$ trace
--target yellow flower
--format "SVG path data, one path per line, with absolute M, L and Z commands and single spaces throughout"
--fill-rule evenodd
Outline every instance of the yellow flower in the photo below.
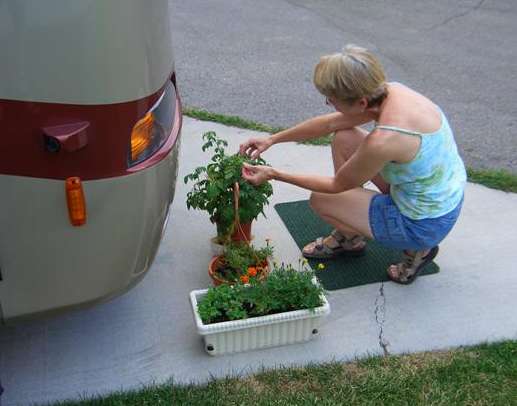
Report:
M 320 270 L 324 270 L 325 269 L 325 265 L 323 263 L 319 263 L 317 267 L 319 271 Z

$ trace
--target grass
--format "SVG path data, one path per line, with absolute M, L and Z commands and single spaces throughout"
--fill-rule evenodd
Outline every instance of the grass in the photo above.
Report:
M 93 405 L 97 406 L 142 405 L 321 405 L 392 405 L 505 405 L 516 404 L 517 394 L 517 340 L 493 344 L 486 344 L 452 351 L 432 352 L 400 356 L 374 357 L 350 363 L 335 362 L 319 365 L 310 365 L 304 368 L 282 368 L 245 377 L 230 377 L 211 381 L 204 385 L 180 385 L 174 384 L 149 387 L 137 392 L 118 393 L 111 396 L 72 403 L 59 403 L 64 406 Z
M 503 190 L 503 191 L 517 193 L 517 175 L 505 170 L 478 170 L 471 168 L 467 168 L 468 178 L 470 182 L 478 183 L 494 189 Z
M 226 125 L 239 128 L 270 133 L 275 133 L 283 130 L 286 128 L 280 127 L 275 127 L 249 120 L 241 118 L 237 116 L 232 116 L 216 113 L 209 112 L 201 109 L 187 107 L 183 109 L 183 114 L 189 117 L 205 121 L 215 122 Z M 333 136 L 330 134 L 319 138 L 302 142 L 302 144 L 313 145 L 330 145 Z
M 270 133 L 274 133 L 284 130 L 280 127 L 274 127 L 264 124 L 241 118 L 237 116 L 232 116 L 209 112 L 201 109 L 185 107 L 183 111 L 184 115 L 204 121 L 208 121 L 215 122 L 234 127 Z
M 517 193 L 517 175 L 505 170 L 483 169 L 475 169 L 467 167 L 468 180 L 471 182 L 481 184 L 490 188 L 510 192 Z M 215 122 L 235 127 L 271 133 L 275 133 L 284 129 L 281 127 L 274 127 L 249 120 L 243 119 L 237 116 L 230 116 L 209 112 L 195 108 L 184 108 L 184 115 L 201 120 Z M 332 133 L 323 137 L 303 142 L 302 144 L 325 146 L 330 144 L 332 140 Z

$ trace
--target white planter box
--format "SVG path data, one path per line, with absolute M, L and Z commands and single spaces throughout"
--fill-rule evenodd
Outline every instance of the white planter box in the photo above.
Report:
M 296 343 L 310 340 L 318 334 L 318 328 L 322 318 L 330 313 L 330 305 L 323 295 L 324 304 L 312 312 L 308 310 L 300 310 L 240 320 L 222 322 L 205 325 L 202 321 L 197 311 L 197 302 L 207 293 L 207 289 L 191 291 L 190 298 L 194 317 L 198 333 L 204 337 L 205 349 L 210 355 L 218 355 Z

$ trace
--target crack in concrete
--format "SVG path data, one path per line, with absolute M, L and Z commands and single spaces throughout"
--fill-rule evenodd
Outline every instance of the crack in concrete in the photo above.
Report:
M 390 355 L 388 348 L 390 344 L 384 336 L 384 327 L 386 312 L 386 298 L 384 294 L 384 282 L 381 283 L 379 290 L 379 294 L 376 298 L 375 303 L 375 316 L 376 322 L 379 327 L 379 333 L 378 337 L 380 346 L 383 350 L 384 356 Z
M 472 7 L 469 8 L 464 12 L 450 16 L 441 22 L 432 26 L 427 29 L 426 30 L 426 31 L 430 31 L 447 24 L 451 21 L 465 16 L 477 10 L 482 6 L 485 1 L 486 0 L 480 0 L 477 4 Z

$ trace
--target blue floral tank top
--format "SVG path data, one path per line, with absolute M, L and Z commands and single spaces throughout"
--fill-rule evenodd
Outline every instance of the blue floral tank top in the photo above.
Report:
M 395 127 L 379 125 L 374 128 L 388 130 L 421 137 L 421 142 L 419 151 L 413 160 L 407 163 L 399 163 L 391 162 L 385 165 L 381 172 L 382 177 L 390 184 L 390 195 L 402 214 L 412 219 L 436 218 L 446 214 L 453 210 L 460 202 L 463 197 L 466 180 L 466 172 L 464 164 L 459 154 L 452 130 L 443 112 L 441 111 L 441 128 L 432 133 L 420 133 Z

